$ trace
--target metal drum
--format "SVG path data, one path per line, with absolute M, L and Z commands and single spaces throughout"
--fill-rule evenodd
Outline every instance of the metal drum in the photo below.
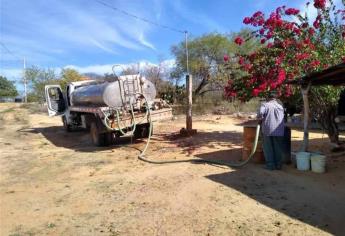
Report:
M 149 102 L 153 102 L 156 95 L 156 90 L 154 85 L 151 81 L 147 80 L 143 77 L 136 75 L 131 75 L 129 76 L 120 76 L 117 81 L 111 82 L 103 82 L 105 83 L 87 85 L 76 88 L 71 94 L 71 102 L 72 106 L 90 106 L 94 107 L 105 106 L 118 108 L 124 105 L 128 104 L 132 104 L 136 102 L 136 98 L 140 96 L 138 93 L 143 93 Z

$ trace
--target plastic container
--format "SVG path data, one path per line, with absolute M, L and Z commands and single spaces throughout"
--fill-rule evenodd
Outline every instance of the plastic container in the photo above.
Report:
M 326 156 L 319 154 L 312 154 L 310 160 L 311 158 L 311 168 L 313 172 L 318 173 L 324 173 L 326 168 Z
M 311 154 L 307 152 L 300 152 L 296 153 L 296 159 L 297 169 L 303 171 L 311 170 L 310 169 L 310 158 Z

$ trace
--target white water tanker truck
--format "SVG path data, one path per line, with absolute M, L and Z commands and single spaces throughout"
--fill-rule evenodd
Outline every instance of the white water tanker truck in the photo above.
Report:
M 151 122 L 166 119 L 172 118 L 172 109 L 168 107 L 166 103 L 159 99 L 155 99 L 156 95 L 156 90 L 154 84 L 139 74 L 133 75 L 118 76 L 113 82 L 94 80 L 74 82 L 67 85 L 66 91 L 62 91 L 60 85 L 47 85 L 45 88 L 45 94 L 49 116 L 56 116 L 61 115 L 64 128 L 68 132 L 78 128 L 89 129 L 92 141 L 96 146 L 103 146 L 111 144 L 118 138 L 125 135 L 137 138 L 144 138 L 149 136 L 152 131 L 152 127 Z

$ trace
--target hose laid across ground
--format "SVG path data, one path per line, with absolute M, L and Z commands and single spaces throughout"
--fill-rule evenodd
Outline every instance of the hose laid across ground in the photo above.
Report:
M 247 164 L 253 157 L 256 151 L 260 132 L 260 125 L 258 124 L 256 128 L 256 133 L 254 141 L 252 150 L 249 156 L 245 161 L 237 163 L 222 161 L 211 160 L 199 159 L 195 159 L 173 160 L 167 160 L 161 161 L 151 160 L 147 158 L 145 158 L 145 153 L 149 145 L 151 139 L 152 133 L 152 128 L 153 126 L 151 118 L 151 112 L 149 106 L 148 109 L 148 118 L 150 126 L 149 127 L 149 133 L 147 141 L 145 146 L 143 150 L 137 158 L 141 160 L 152 164 L 170 164 L 174 163 L 191 162 L 207 163 L 232 167 L 241 167 Z M 146 98 L 144 97 L 145 101 L 147 102 Z
M 241 167 L 247 164 L 253 157 L 256 151 L 260 132 L 260 125 L 258 124 L 256 128 L 256 133 L 254 141 L 252 150 L 249 156 L 245 161 L 237 163 L 223 161 L 211 160 L 200 159 L 194 158 L 195 159 L 173 160 L 167 160 L 161 161 L 151 160 L 145 157 L 145 154 L 149 146 L 152 134 L 153 123 L 151 117 L 151 110 L 147 99 L 144 94 L 140 93 L 135 94 L 140 95 L 144 98 L 146 105 L 146 113 L 144 118 L 147 117 L 149 124 L 149 132 L 148 136 L 147 141 L 144 148 L 138 156 L 138 159 L 153 164 L 167 164 L 187 162 L 209 163 L 210 164 L 220 165 L 232 167 Z M 106 114 L 103 122 L 108 129 L 113 130 L 119 131 L 123 134 L 127 134 L 125 133 L 120 126 L 119 112 L 118 109 L 115 109 L 117 114 L 115 115 L 117 116 L 118 128 L 112 128 L 108 123 L 108 118 Z M 132 105 L 131 106 L 131 112 L 133 121 L 132 126 L 132 135 L 136 128 L 136 123 Z

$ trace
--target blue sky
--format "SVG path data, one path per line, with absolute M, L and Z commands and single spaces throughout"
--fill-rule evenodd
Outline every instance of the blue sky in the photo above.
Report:
M 126 64 L 142 62 L 156 63 L 160 60 L 171 62 L 173 58 L 170 52 L 170 46 L 177 43 L 184 39 L 183 34 L 163 29 L 146 23 L 115 11 L 100 4 L 94 0 L 0 0 L 0 41 L 17 56 L 10 55 L 1 45 L 0 74 L 4 75 L 13 80 L 17 80 L 21 75 L 22 62 L 17 59 L 26 57 L 28 66 L 35 65 L 47 68 L 62 68 L 67 66 L 76 68 L 81 72 L 92 72 L 101 73 L 110 72 L 111 64 Z M 218 32 L 225 33 L 238 31 L 243 26 L 242 19 L 258 10 L 269 12 L 278 6 L 285 5 L 296 7 L 303 6 L 306 1 L 290 0 L 216 0 L 188 0 L 101 0 L 110 5 L 155 22 L 183 30 L 188 30 L 192 35 L 197 36 L 210 32 Z

